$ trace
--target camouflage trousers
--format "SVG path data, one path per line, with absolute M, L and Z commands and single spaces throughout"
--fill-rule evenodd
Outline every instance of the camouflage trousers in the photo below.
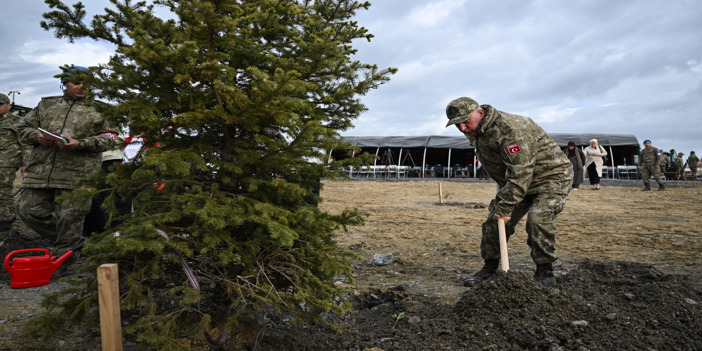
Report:
M 568 195 L 558 194 L 539 194 L 526 196 L 523 201 L 514 208 L 511 218 L 505 225 L 507 241 L 514 234 L 517 223 L 526 215 L 527 244 L 531 249 L 531 257 L 536 264 L 552 263 L 558 258 L 555 254 L 555 238 L 557 231 L 555 223 L 565 204 Z M 490 203 L 488 219 L 482 225 L 482 236 L 480 250 L 482 259 L 500 259 L 498 223 L 494 218 L 497 199 Z
M 0 167 L 0 222 L 13 222 L 16 218 L 14 203 L 14 199 L 11 197 L 12 195 L 13 184 L 16 176 L 17 168 L 11 167 Z
M 697 163 L 693 163 L 695 164 L 689 164 L 690 171 L 691 171 L 690 175 L 689 180 L 696 180 L 697 171 L 697 167 L 698 167 Z
M 71 249 L 81 241 L 84 220 L 90 208 L 90 200 L 81 207 L 72 205 L 65 205 L 55 201 L 61 193 L 72 191 L 65 189 L 34 189 L 29 188 L 21 190 L 16 206 L 17 214 L 24 223 L 43 237 L 54 242 L 50 249 L 51 255 L 59 256 Z
M 643 165 L 641 168 L 642 176 L 644 185 L 648 187 L 650 186 L 650 179 L 652 175 L 656 181 L 659 185 L 663 185 L 663 182 L 660 176 L 660 174 L 659 169 L 655 169 L 655 165 Z

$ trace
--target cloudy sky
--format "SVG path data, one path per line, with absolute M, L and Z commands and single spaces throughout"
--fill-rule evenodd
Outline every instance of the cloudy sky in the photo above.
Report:
M 461 135 L 455 128 L 445 129 L 445 105 L 454 98 L 466 95 L 501 110 L 532 117 L 549 133 L 590 133 L 633 134 L 640 140 L 652 139 L 654 146 L 681 151 L 687 156 L 691 150 L 702 148 L 702 0 L 533 0 L 375 0 L 369 11 L 360 12 L 356 20 L 376 36 L 372 42 L 357 41 L 358 60 L 384 67 L 398 67 L 399 71 L 388 84 L 364 97 L 369 110 L 356 121 L 356 127 L 343 133 L 348 136 L 389 135 Z M 0 92 L 21 91 L 15 98 L 17 104 L 34 107 L 42 96 L 60 94 L 58 81 L 52 77 L 60 65 L 72 62 L 86 66 L 105 62 L 113 49 L 92 41 L 82 41 L 72 45 L 39 28 L 40 15 L 48 9 L 41 0 L 16 1 L 3 9 L 3 19 L 0 23 Z M 85 1 L 90 16 L 106 6 L 107 0 Z

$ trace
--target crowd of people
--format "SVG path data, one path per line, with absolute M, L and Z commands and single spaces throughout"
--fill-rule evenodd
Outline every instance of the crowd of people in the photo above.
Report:
M 684 163 L 683 159 L 684 153 L 680 152 L 676 154 L 672 149 L 670 153 L 652 146 L 652 141 L 647 139 L 643 143 L 643 148 L 639 151 L 638 166 L 644 185 L 641 191 L 650 191 L 650 181 L 652 177 L 659 186 L 659 191 L 665 190 L 664 178 L 668 178 L 676 180 L 696 180 L 699 158 L 695 155 L 695 151 L 691 151 L 689 156 Z M 589 180 L 592 190 L 599 190 L 604 163 L 608 154 L 605 148 L 599 145 L 597 139 L 591 139 L 588 146 L 581 150 L 576 146 L 575 142 L 570 141 L 564 152 L 571 163 L 574 171 L 572 190 L 578 190 L 586 176 Z M 689 166 L 690 172 L 689 176 L 685 176 L 684 169 Z M 675 154 L 674 160 L 670 154 Z M 667 177 L 666 173 L 673 175 Z

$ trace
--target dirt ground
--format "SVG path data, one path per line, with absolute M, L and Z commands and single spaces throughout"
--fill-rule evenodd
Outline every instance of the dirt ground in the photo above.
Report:
M 344 330 L 340 334 L 320 325 L 289 325 L 284 318 L 273 318 L 249 344 L 228 345 L 212 349 L 283 350 L 514 350 L 702 350 L 702 182 L 667 182 L 667 191 L 638 192 L 640 181 L 603 181 L 601 191 L 592 191 L 586 186 L 572 192 L 558 221 L 557 250 L 559 257 L 556 282 L 547 288 L 532 280 L 534 265 L 530 257 L 522 220 L 509 244 L 510 271 L 473 288 L 464 288 L 461 282 L 483 266 L 479 256 L 480 228 L 496 189 L 492 181 L 450 181 L 437 179 L 408 181 L 324 181 L 321 208 L 334 214 L 352 206 L 369 213 L 366 225 L 338 233 L 341 247 L 358 253 L 361 258 L 354 266 L 355 282 L 338 281 L 352 290 L 355 312 L 346 316 L 327 316 L 328 320 Z M 21 322 L 38 311 L 41 293 L 61 288 L 62 283 L 55 282 L 40 288 L 10 289 L 8 272 L 0 271 L 0 299 L 5 305 L 0 311 L 0 350 L 58 349 L 100 350 L 99 337 L 95 331 L 78 331 L 72 336 L 45 345 L 17 335 Z M 0 238 L 0 257 L 22 245 L 34 245 L 37 240 L 16 235 Z M 387 265 L 371 265 L 374 254 L 392 254 L 393 262 Z M 124 349 L 135 349 L 139 346 L 127 340 Z

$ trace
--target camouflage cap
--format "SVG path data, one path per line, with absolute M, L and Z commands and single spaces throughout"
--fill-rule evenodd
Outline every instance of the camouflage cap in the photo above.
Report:
M 0 93 L 0 103 L 11 103 L 11 101 L 7 95 Z
M 476 109 L 479 107 L 479 104 L 474 100 L 468 97 L 462 97 L 451 101 L 448 105 L 446 109 L 446 115 L 449 120 L 445 127 L 461 123 L 467 120 L 469 115 Z

